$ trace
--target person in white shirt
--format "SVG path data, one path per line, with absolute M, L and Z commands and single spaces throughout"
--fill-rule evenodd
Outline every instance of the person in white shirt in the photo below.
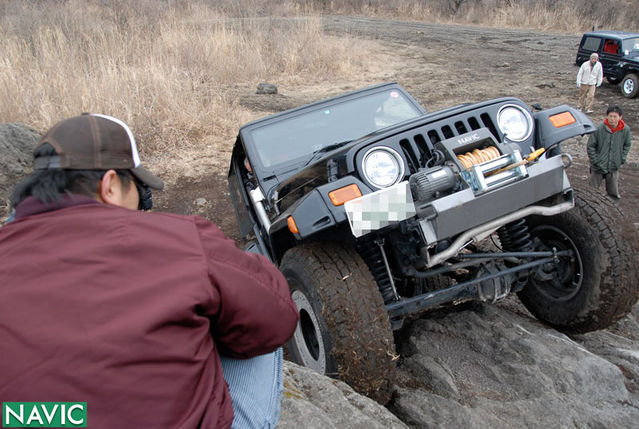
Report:
M 603 80 L 603 71 L 601 63 L 598 61 L 599 57 L 597 53 L 592 53 L 589 60 L 582 64 L 577 75 L 576 83 L 579 90 L 579 101 L 578 106 L 579 110 L 584 110 L 588 113 L 593 113 L 593 107 L 595 92 L 595 88 L 600 86 Z

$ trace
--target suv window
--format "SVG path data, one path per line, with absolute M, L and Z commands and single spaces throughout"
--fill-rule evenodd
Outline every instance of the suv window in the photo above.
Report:
M 583 46 L 582 44 L 583 49 L 595 51 L 599 48 L 601 39 L 597 37 L 588 36 L 584 41 Z
M 631 38 L 623 40 L 622 45 L 623 54 L 626 55 L 634 55 L 639 54 L 639 37 L 635 38 Z
M 614 54 L 619 54 L 619 44 L 620 44 L 618 40 L 610 39 L 606 39 L 604 43 L 603 49 L 603 53 Z

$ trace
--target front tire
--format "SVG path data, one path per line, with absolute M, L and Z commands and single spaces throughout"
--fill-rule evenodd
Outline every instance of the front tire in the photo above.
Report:
M 632 98 L 636 96 L 639 89 L 639 79 L 637 75 L 632 72 L 624 77 L 620 85 L 622 95 L 628 98 Z
M 561 330 L 570 333 L 581 333 L 606 328 L 628 313 L 637 300 L 639 289 L 636 282 L 639 272 L 633 251 L 628 242 L 636 237 L 631 224 L 625 222 L 622 213 L 610 200 L 596 192 L 587 194 L 581 192 L 575 199 L 575 209 L 551 217 L 535 216 L 528 219 L 536 250 L 569 250 L 573 252 L 571 257 L 560 257 L 558 263 L 547 264 L 531 274 L 529 281 L 519 295 L 521 301 L 533 315 Z
M 313 369 L 320 373 L 341 379 L 358 391 L 384 405 L 390 400 L 395 376 L 395 352 L 393 336 L 388 315 L 375 281 L 364 262 L 354 249 L 338 243 L 313 243 L 292 248 L 284 255 L 280 268 L 287 280 L 294 300 L 300 313 L 300 320 L 293 336 L 286 346 L 290 359 L 296 363 Z

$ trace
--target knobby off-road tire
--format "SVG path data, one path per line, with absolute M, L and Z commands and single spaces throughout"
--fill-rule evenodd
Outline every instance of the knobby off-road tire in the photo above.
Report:
M 287 345 L 288 354 L 294 362 L 314 369 L 320 373 L 341 379 L 358 391 L 385 405 L 390 399 L 395 373 L 395 350 L 393 336 L 387 312 L 376 284 L 365 263 L 353 249 L 339 243 L 315 243 L 292 248 L 285 254 L 280 267 L 288 282 L 294 300 L 300 312 L 300 321 L 294 335 Z
M 540 216 L 528 218 L 535 244 L 535 250 L 574 250 L 574 258 L 560 258 L 560 264 L 547 264 L 538 274 L 532 274 L 528 283 L 519 294 L 520 301 L 538 318 L 567 333 L 580 333 L 606 328 L 628 313 L 637 299 L 639 292 L 639 269 L 631 240 L 636 240 L 637 234 L 632 224 L 626 221 L 624 216 L 611 200 L 596 191 L 576 193 L 575 208 L 556 216 L 548 217 Z

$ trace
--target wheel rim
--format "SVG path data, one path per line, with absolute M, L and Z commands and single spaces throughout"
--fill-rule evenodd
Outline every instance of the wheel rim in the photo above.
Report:
M 626 79 L 623 85 L 623 89 L 626 94 L 628 94 L 632 93 L 634 89 L 635 83 L 633 79 Z
M 535 247 L 537 251 L 572 250 L 571 256 L 560 257 L 557 263 L 551 262 L 540 267 L 531 277 L 531 282 L 540 294 L 551 300 L 558 301 L 568 301 L 577 295 L 581 288 L 583 280 L 583 264 L 577 247 L 570 237 L 560 229 L 552 226 L 545 225 L 533 229 L 532 234 L 538 238 L 540 244 Z
M 293 340 L 300 359 L 303 366 L 308 367 L 322 374 L 326 374 L 326 356 L 323 339 L 318 320 L 309 300 L 299 289 L 292 292 L 292 298 L 300 314 L 300 318 L 293 336 Z

